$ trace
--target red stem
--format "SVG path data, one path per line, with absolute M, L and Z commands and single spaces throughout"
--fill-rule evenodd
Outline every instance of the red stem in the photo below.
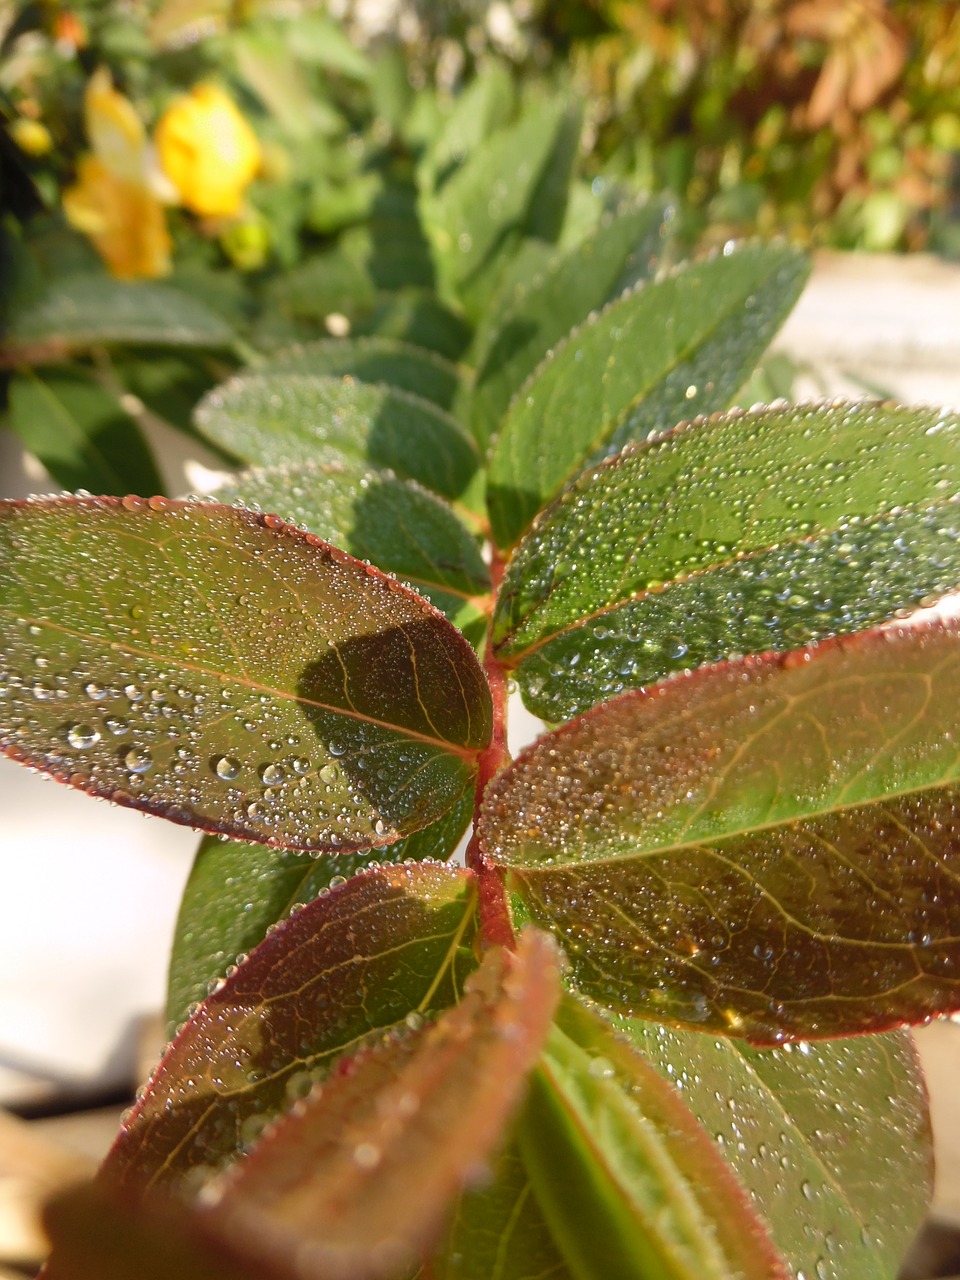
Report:
M 475 799 L 473 832 L 465 854 L 466 865 L 477 876 L 481 938 L 486 945 L 503 945 L 512 950 L 515 946 L 515 935 L 510 918 L 502 874 L 486 857 L 480 844 L 478 829 L 481 806 L 488 784 L 511 761 L 507 745 L 507 713 L 508 683 L 506 673 L 494 654 L 491 639 L 488 633 L 483 667 L 492 694 L 492 735 L 489 745 L 479 758 Z M 498 552 L 494 549 L 491 567 L 492 599 L 496 600 L 505 566 Z

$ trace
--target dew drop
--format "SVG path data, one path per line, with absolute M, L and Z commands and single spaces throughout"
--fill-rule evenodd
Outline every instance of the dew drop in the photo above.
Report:
M 71 726 L 66 735 L 68 744 L 72 747 L 79 750 L 88 748 L 96 744 L 100 739 L 100 732 L 89 723 L 83 722 Z
M 126 767 L 132 774 L 141 775 L 150 771 L 153 766 L 153 760 L 148 750 L 134 747 L 126 752 L 123 759 Z
M 225 755 L 217 759 L 214 766 L 217 776 L 223 780 L 227 781 L 231 781 L 237 778 L 241 769 L 241 764 L 237 759 L 231 756 Z
M 264 784 L 268 786 L 275 786 L 280 784 L 284 779 L 284 772 L 281 766 L 275 763 L 268 763 L 260 768 L 259 775 Z
M 341 742 L 337 740 L 333 740 L 328 744 L 328 748 L 331 755 L 335 757 L 342 757 L 346 752 L 346 746 Z

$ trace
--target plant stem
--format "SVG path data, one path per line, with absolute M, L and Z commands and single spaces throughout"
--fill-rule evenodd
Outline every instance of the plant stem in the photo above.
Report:
M 473 832 L 465 854 L 466 865 L 477 876 L 481 938 L 486 945 L 501 945 L 514 949 L 515 937 L 509 913 L 502 874 L 484 855 L 478 833 L 481 806 L 488 784 L 511 761 L 507 745 L 507 719 L 508 685 L 506 672 L 494 654 L 490 636 L 488 632 L 483 667 L 492 695 L 492 731 L 490 743 L 479 758 L 474 810 Z M 492 596 L 495 603 L 506 564 L 495 547 L 490 565 Z

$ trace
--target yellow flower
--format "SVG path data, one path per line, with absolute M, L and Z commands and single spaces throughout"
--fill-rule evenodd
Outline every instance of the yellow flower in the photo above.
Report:
M 165 172 L 176 188 L 184 205 L 202 217 L 232 217 L 241 210 L 244 191 L 260 168 L 261 152 L 257 138 L 230 98 L 216 86 L 202 84 L 173 102 L 160 119 L 155 134 L 160 161 Z
M 85 95 L 85 124 L 92 151 L 80 157 L 76 182 L 63 193 L 63 205 L 68 222 L 91 239 L 113 275 L 123 279 L 163 276 L 170 271 L 171 244 L 162 204 L 174 202 L 176 193 L 160 171 L 142 123 L 131 102 L 114 89 L 108 70 L 101 68 L 90 78 Z

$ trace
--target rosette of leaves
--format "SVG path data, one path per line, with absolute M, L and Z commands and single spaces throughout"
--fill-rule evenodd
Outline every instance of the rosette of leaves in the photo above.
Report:
M 218 501 L 83 495 L 0 504 L 0 740 L 6 753 L 73 786 L 207 831 L 183 900 L 170 973 L 171 1044 L 123 1126 L 96 1183 L 49 1206 L 50 1277 L 535 1277 L 892 1277 L 928 1204 L 932 1157 L 923 1086 L 905 1027 L 960 1008 L 960 895 L 957 891 L 960 630 L 912 616 L 960 581 L 958 415 L 882 404 L 730 408 L 805 281 L 804 260 L 785 245 L 734 245 L 715 257 L 663 267 L 664 207 L 624 207 L 569 241 L 534 216 L 549 170 L 530 159 L 562 151 L 566 113 L 549 107 L 465 150 L 453 124 L 420 171 L 422 219 L 446 302 L 473 335 L 459 365 L 407 340 L 353 337 L 282 350 L 214 388 L 196 408 L 196 429 L 243 467 Z M 505 747 L 510 682 L 548 728 L 512 762 Z M 526 194 L 490 185 L 516 164 Z M 472 819 L 464 866 L 450 860 Z

